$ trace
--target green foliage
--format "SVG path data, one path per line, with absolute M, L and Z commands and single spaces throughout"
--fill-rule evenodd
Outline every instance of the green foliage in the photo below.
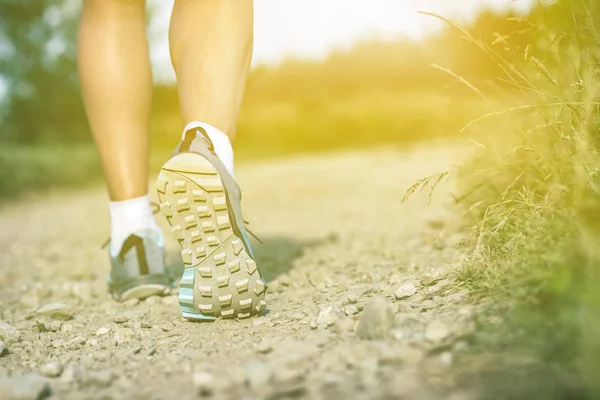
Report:
M 75 42 L 79 2 L 59 0 L 28 0 L 22 1 L 10 0 L 0 3 L 0 77 L 7 86 L 7 96 L 2 102 L 0 142 L 17 141 L 29 143 L 45 140 L 63 141 L 68 140 L 80 140 L 87 137 L 85 118 L 79 95 L 76 73 Z
M 497 64 L 499 88 L 518 103 L 487 114 L 467 125 L 477 132 L 477 151 L 471 160 L 453 173 L 460 176 L 461 189 L 457 200 L 463 205 L 472 230 L 468 255 L 458 277 L 477 299 L 492 298 L 494 306 L 481 316 L 481 327 L 473 344 L 475 351 L 493 354 L 487 364 L 475 366 L 468 379 L 478 376 L 490 398 L 526 398 L 531 399 L 596 398 L 600 397 L 600 349 L 597 343 L 600 323 L 600 298 L 597 294 L 599 285 L 600 200 L 597 179 L 600 163 L 598 125 L 600 98 L 600 41 L 595 26 L 600 18 L 600 10 L 593 0 L 572 0 L 537 9 L 526 19 L 512 20 L 521 27 L 497 35 L 502 41 L 486 42 L 465 31 L 460 32 L 481 54 Z M 492 325 L 485 315 L 504 315 L 502 325 Z

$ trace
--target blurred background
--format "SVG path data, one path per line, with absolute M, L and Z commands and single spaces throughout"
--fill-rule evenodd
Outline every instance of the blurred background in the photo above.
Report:
M 418 10 L 435 11 L 469 28 L 474 36 L 490 43 L 498 39 L 498 33 L 519 28 L 518 23 L 506 19 L 534 12 L 532 0 L 467 0 L 458 2 L 403 0 L 358 1 L 354 0 L 296 1 L 256 0 L 255 47 L 253 63 L 239 124 L 236 154 L 239 161 L 260 157 L 383 144 L 396 144 L 455 135 L 464 124 L 488 109 L 475 92 L 447 73 L 429 65 L 434 63 L 467 77 L 472 84 L 503 96 L 497 88 L 498 66 L 440 20 L 419 14 Z M 80 2 L 76 0 L 3 1 L 0 13 L 0 197 L 15 196 L 27 190 L 86 183 L 101 174 L 81 102 L 76 72 L 76 35 Z M 156 170 L 175 145 L 181 129 L 177 94 L 168 49 L 168 25 L 172 1 L 153 0 L 148 3 L 149 37 L 154 69 L 155 90 L 152 126 L 152 167 Z M 74 159 L 79 168 L 64 168 L 65 154 Z M 509 60 L 522 57 L 516 52 L 503 51 Z M 528 39 L 524 36 L 515 48 L 525 48 Z M 495 47 L 502 52 L 504 46 L 500 41 Z

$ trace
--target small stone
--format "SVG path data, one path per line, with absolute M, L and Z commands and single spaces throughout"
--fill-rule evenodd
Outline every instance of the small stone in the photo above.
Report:
M 76 336 L 67 342 L 67 345 L 71 348 L 78 348 L 85 343 L 86 343 L 86 339 L 81 336 Z
M 330 306 L 321 307 L 318 314 L 316 318 L 317 324 L 320 326 L 324 326 L 328 327 L 334 325 L 338 321 L 342 314 L 338 308 L 333 305 L 328 305 Z
M 304 313 L 297 313 L 292 316 L 293 319 L 299 321 L 303 319 L 304 319 L 305 315 Z
M 315 317 L 311 319 L 309 325 L 311 329 L 317 329 L 318 325 L 317 318 Z
M 45 364 L 40 368 L 40 371 L 43 375 L 47 377 L 54 378 L 60 376 L 63 370 L 63 366 L 61 364 L 54 362 L 50 362 Z
M 40 332 L 56 332 L 60 330 L 61 330 L 62 324 L 60 321 L 41 321 L 39 320 L 35 322 Z
M 60 329 L 62 333 L 63 332 L 72 332 L 73 330 L 73 326 L 70 324 L 63 324 Z
M 413 283 L 405 283 L 397 289 L 394 293 L 395 297 L 401 300 L 405 299 L 415 294 L 417 290 Z
M 450 332 L 448 328 L 442 321 L 438 320 L 432 320 L 427 326 L 425 330 L 425 339 L 431 342 L 437 343 L 442 341 L 450 335 Z
M 12 339 L 18 335 L 18 330 L 13 327 L 5 323 L 0 321 L 0 339 L 8 342 L 11 338 Z
M 374 297 L 371 301 L 365 308 L 362 314 L 357 327 L 356 332 L 357 337 L 366 340 L 374 340 L 390 338 L 390 330 L 394 327 L 395 321 L 395 316 L 391 307 L 385 299 L 381 297 Z
M 0 379 L 0 399 L 29 400 L 36 400 L 45 399 L 51 396 L 52 392 L 48 381 L 40 375 L 35 373 L 29 373 L 24 375 L 7 377 L 7 378 Z
M 448 367 L 452 365 L 453 361 L 453 354 L 450 352 L 444 352 L 439 355 L 440 361 L 442 365 Z
M 140 303 L 140 300 L 137 298 L 133 298 L 123 302 L 122 305 L 127 308 L 130 308 L 134 307 Z
M 8 349 L 2 341 L 0 341 L 0 357 L 2 357 L 8 355 L 9 353 Z
M 358 294 L 354 292 L 349 292 L 347 295 L 347 302 L 350 304 L 355 304 L 358 300 Z
M 73 318 L 73 310 L 71 306 L 63 303 L 51 303 L 43 306 L 36 311 L 36 314 L 40 316 L 46 316 L 58 320 L 69 320 Z
M 206 396 L 210 395 L 214 392 L 215 386 L 215 376 L 211 373 L 203 371 L 196 371 L 193 375 L 193 383 L 201 395 Z
M 102 327 L 98 329 L 95 334 L 97 336 L 101 336 L 106 335 L 110 331 L 109 329 L 105 327 Z
M 62 339 L 57 339 L 52 341 L 52 346 L 55 348 L 59 349 L 65 346 L 65 341 Z
M 354 315 L 358 313 L 358 307 L 352 304 L 350 305 L 348 305 L 343 308 L 345 314 L 348 316 Z
M 272 351 L 274 349 L 273 348 L 270 341 L 266 339 L 262 339 L 257 346 L 257 352 L 261 353 L 262 354 L 266 354 Z
M 113 318 L 114 323 L 121 324 L 126 322 L 129 321 L 129 318 L 124 315 L 118 315 Z

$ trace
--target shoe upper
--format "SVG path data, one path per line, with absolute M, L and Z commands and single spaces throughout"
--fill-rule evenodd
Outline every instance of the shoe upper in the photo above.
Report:
M 115 289 L 122 285 L 128 286 L 131 281 L 141 277 L 150 276 L 168 276 L 168 272 L 165 261 L 165 251 L 164 240 L 160 231 L 156 229 L 146 229 L 135 233 L 129 236 L 123 244 L 118 254 L 114 254 L 109 250 L 111 265 L 111 269 L 109 277 L 109 284 Z
M 214 147 L 209 137 L 202 127 L 195 127 L 185 132 L 183 141 L 179 143 L 172 155 L 173 156 L 181 153 L 190 152 L 198 154 L 206 158 L 214 166 L 218 173 L 224 186 L 230 216 L 230 220 L 234 222 L 233 225 L 234 233 L 243 240 L 244 244 L 249 255 L 254 258 L 246 230 L 241 208 L 241 191 L 235 179 L 229 172 L 215 152 Z

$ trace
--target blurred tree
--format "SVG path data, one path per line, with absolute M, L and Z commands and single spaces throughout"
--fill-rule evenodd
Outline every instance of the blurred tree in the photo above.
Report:
M 6 88 L 4 97 L 1 101 L 4 109 L 0 116 L 0 141 L 11 141 L 28 142 L 58 139 L 65 140 L 88 138 L 83 107 L 80 98 L 76 73 L 76 33 L 80 2 L 75 0 L 1 0 L 0 5 L 0 79 Z

